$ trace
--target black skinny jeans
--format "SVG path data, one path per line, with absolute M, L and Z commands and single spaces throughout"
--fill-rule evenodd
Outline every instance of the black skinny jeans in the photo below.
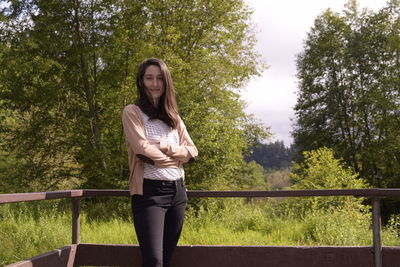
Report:
M 177 244 L 182 230 L 187 200 L 186 188 L 182 179 L 175 181 L 164 181 L 144 179 L 143 190 L 143 195 L 133 195 L 131 200 L 134 224 L 142 255 L 143 267 L 169 267 L 173 252 Z

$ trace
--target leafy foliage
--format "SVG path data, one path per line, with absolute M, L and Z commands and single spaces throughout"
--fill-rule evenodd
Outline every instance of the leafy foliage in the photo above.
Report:
M 345 167 L 342 162 L 334 157 L 332 150 L 324 147 L 313 151 L 304 152 L 304 162 L 300 164 L 295 164 L 291 175 L 291 179 L 294 184 L 290 189 L 356 189 L 367 188 L 368 184 L 361 178 L 352 172 L 352 170 Z M 362 198 L 346 197 L 314 197 L 296 201 L 288 201 L 289 205 L 293 205 L 298 208 L 300 214 L 306 214 L 310 212 L 323 210 L 324 211 L 344 211 L 357 213 L 360 211 L 368 211 L 370 207 L 364 206 Z
M 127 188 L 128 167 L 120 116 L 124 106 L 134 101 L 136 95 L 135 84 L 136 67 L 146 57 L 159 57 L 164 59 L 170 67 L 173 75 L 181 114 L 193 139 L 200 151 L 199 161 L 187 168 L 188 183 L 193 188 L 217 188 L 228 184 L 233 187 L 249 186 L 254 180 L 262 179 L 253 164 L 247 164 L 242 156 L 252 144 L 268 136 L 266 128 L 244 113 L 244 104 L 239 97 L 239 91 L 251 76 L 258 75 L 264 66 L 254 49 L 255 39 L 249 22 L 251 11 L 242 0 L 136 1 L 119 0 L 105 1 L 76 1 L 39 0 L 35 1 L 1 1 L 3 8 L 0 23 L 0 35 L 3 41 L 0 47 L 0 113 L 9 119 L 1 122 L 2 150 L 16 160 L 7 162 L 11 167 L 1 176 L 13 178 L 17 187 L 8 187 L 10 191 L 30 191 L 80 187 L 91 188 Z M 237 182 L 238 176 L 246 172 L 250 180 Z
M 367 186 L 364 180 L 360 178 L 349 169 L 345 167 L 342 162 L 334 157 L 332 150 L 325 147 L 316 150 L 304 152 L 304 160 L 302 163 L 294 165 L 291 177 L 295 184 L 293 187 L 300 189 L 355 189 L 366 188 Z
M 285 189 L 292 185 L 292 182 L 290 178 L 290 170 L 288 167 L 287 169 L 273 170 L 267 170 L 265 177 L 265 179 L 267 183 L 270 190 L 278 189 Z
M 355 0 L 348 2 L 342 15 L 328 10 L 317 18 L 305 41 L 303 51 L 297 58 L 297 66 L 300 91 L 295 109 L 297 120 L 293 133 L 299 152 L 312 150 L 324 146 L 332 147 L 336 155 L 343 158 L 349 166 L 376 187 L 400 187 L 400 148 L 399 144 L 400 128 L 400 72 L 400 34 L 400 5 L 398 0 L 389 1 L 386 6 L 375 12 L 359 9 Z
M 285 245 L 297 246 L 301 245 L 312 246 L 330 245 L 355 246 L 370 246 L 372 242 L 371 229 L 371 212 L 368 206 L 362 205 L 362 199 L 347 197 L 293 198 L 282 199 L 224 199 L 203 199 L 208 203 L 199 207 L 189 204 L 180 244 L 193 245 Z M 0 206 L 0 242 L 7 245 L 0 247 L 0 264 L 8 264 L 64 245 L 70 229 L 70 212 L 64 212 L 69 205 L 64 201 L 19 203 Z M 294 166 L 292 177 L 297 183 L 290 188 L 297 189 L 344 188 L 364 188 L 368 185 L 344 165 L 341 161 L 334 158 L 332 151 L 326 148 L 316 150 L 305 153 L 305 162 Z M 128 216 L 129 205 L 125 200 L 118 211 L 112 206 L 97 203 L 82 211 L 82 241 L 88 243 L 109 243 L 128 244 L 137 243 L 131 220 Z M 399 216 L 393 215 L 388 224 L 382 228 L 383 245 L 399 245 Z M 94 218 L 86 212 L 96 210 L 100 216 Z

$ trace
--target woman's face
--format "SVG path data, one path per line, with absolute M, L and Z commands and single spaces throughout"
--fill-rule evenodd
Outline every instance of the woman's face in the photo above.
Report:
M 151 97 L 155 106 L 158 106 L 159 100 L 160 98 L 163 94 L 165 90 L 160 67 L 155 65 L 151 65 L 149 66 L 148 66 L 143 77 L 144 86 L 145 86 L 148 96 Z

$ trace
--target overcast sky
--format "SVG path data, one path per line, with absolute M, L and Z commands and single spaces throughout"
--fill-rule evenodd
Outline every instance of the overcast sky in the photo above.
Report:
M 295 75 L 296 71 L 295 64 L 295 55 L 301 52 L 306 35 L 312 26 L 316 17 L 329 8 L 338 12 L 342 11 L 347 0 L 245 0 L 254 10 L 253 21 L 256 26 L 258 43 L 256 48 L 263 57 L 269 68 L 263 73 L 262 77 L 252 79 L 242 93 L 242 99 L 248 102 L 247 113 L 252 113 L 267 126 L 270 126 L 275 138 L 270 141 L 283 140 L 287 146 L 293 142 L 290 134 L 292 122 L 294 118 L 293 108 L 296 102 L 297 85 Z M 358 0 L 359 6 L 377 10 L 386 5 L 387 0 Z

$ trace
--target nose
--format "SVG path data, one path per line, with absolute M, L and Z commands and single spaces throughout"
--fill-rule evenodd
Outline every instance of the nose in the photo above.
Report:
M 157 87 L 158 83 L 157 78 L 153 78 L 155 79 L 152 79 L 151 85 L 154 87 Z

